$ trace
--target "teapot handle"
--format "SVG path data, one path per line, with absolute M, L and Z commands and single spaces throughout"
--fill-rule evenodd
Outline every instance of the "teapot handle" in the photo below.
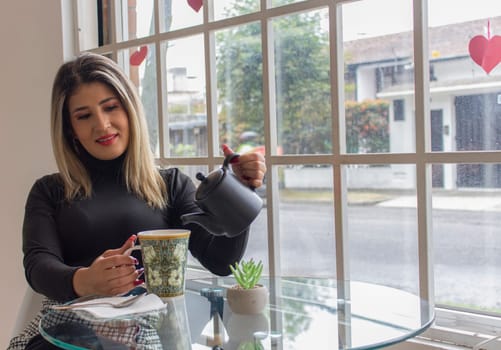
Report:
M 229 165 L 232 161 L 234 159 L 239 157 L 241 155 L 237 153 L 233 153 L 225 157 L 223 164 L 223 168 L 229 169 Z
M 229 165 L 232 161 L 234 159 L 239 157 L 241 155 L 237 153 L 233 153 L 225 157 L 223 164 L 223 168 L 228 169 L 229 169 Z M 249 186 L 249 188 L 253 191 L 255 191 L 255 187 L 253 186 Z

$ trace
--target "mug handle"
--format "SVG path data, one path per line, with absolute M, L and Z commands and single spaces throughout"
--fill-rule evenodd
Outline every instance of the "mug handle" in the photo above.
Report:
M 142 249 L 140 245 L 134 245 L 136 246 L 127 249 L 123 254 L 124 255 L 130 255 L 132 252 L 133 251 Z

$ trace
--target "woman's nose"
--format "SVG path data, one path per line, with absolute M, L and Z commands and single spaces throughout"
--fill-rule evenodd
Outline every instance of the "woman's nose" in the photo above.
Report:
M 110 127 L 110 120 L 108 115 L 102 111 L 100 111 L 96 113 L 96 119 L 95 125 L 94 127 L 98 130 L 104 130 Z

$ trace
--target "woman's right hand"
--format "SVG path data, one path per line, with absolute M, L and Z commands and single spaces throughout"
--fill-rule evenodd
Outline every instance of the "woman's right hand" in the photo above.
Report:
M 136 270 L 137 259 L 128 255 L 124 255 L 125 251 L 133 246 L 136 239 L 136 235 L 132 235 L 120 248 L 106 250 L 103 254 L 96 258 L 90 266 L 81 268 L 76 271 L 73 277 L 73 286 L 75 291 L 78 296 L 82 296 L 94 294 L 111 296 L 127 292 L 138 284 L 137 280 L 143 270 Z

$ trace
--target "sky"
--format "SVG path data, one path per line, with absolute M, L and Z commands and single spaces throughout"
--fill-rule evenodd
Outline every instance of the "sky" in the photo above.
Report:
M 411 30 L 413 21 L 412 16 L 412 0 L 364 0 L 343 5 L 343 32 L 345 40 L 350 40 L 407 31 Z M 429 0 L 429 25 L 433 27 L 443 25 L 490 17 L 501 16 L 501 0 Z M 491 34 L 501 34 L 501 28 L 491 28 Z M 374 13 L 380 13 L 380 16 L 373 16 Z M 382 8 L 392 10 L 386 11 L 381 11 Z

